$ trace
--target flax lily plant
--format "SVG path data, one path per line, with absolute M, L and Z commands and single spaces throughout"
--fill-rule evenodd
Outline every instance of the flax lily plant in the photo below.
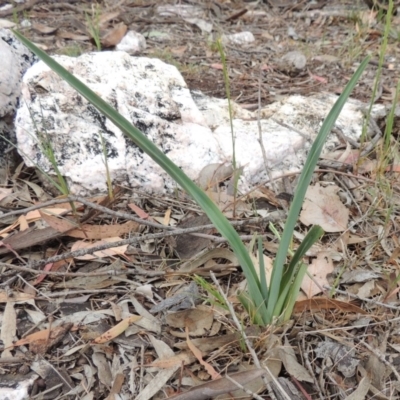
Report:
M 116 125 L 122 132 L 166 171 L 182 189 L 189 193 L 196 202 L 204 211 L 220 233 L 226 239 L 238 258 L 242 269 L 247 281 L 247 292 L 242 294 L 241 298 L 244 305 L 255 323 L 266 326 L 276 320 L 286 320 L 290 317 L 300 286 L 301 281 L 306 271 L 306 267 L 302 262 L 302 258 L 311 245 L 320 238 L 323 233 L 322 229 L 317 226 L 310 229 L 307 235 L 291 259 L 287 262 L 289 248 L 293 233 L 305 194 L 324 143 L 346 101 L 368 63 L 368 58 L 363 61 L 345 88 L 325 120 L 316 139 L 313 144 L 302 172 L 288 216 L 282 236 L 278 252 L 274 264 L 271 282 L 267 284 L 262 264 L 259 278 L 249 253 L 238 234 L 223 214 L 203 190 L 196 186 L 194 182 L 139 130 L 113 108 L 79 80 L 43 51 L 38 48 L 21 34 L 15 30 L 16 37 L 54 71 Z M 259 252 L 262 257 L 261 243 L 259 240 Z

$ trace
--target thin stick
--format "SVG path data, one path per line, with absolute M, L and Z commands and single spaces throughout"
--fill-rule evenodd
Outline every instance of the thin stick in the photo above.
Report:
M 237 386 L 238 388 L 242 390 L 246 393 L 254 398 L 254 399 L 259 400 L 264 400 L 262 397 L 257 394 L 246 388 L 238 382 L 233 379 L 227 374 L 225 376 L 226 380 L 227 379 Z
M 102 244 L 88 248 L 68 252 L 42 260 L 37 261 L 30 264 L 32 268 L 37 268 L 49 263 L 54 263 L 69 258 L 79 257 L 99 251 L 140 242 L 146 240 L 150 240 L 163 238 L 171 236 L 189 233 L 204 229 L 210 229 L 215 227 L 212 223 L 207 225 L 181 229 L 174 229 L 173 231 L 163 232 L 155 234 L 150 234 L 142 236 L 138 236 L 127 239 L 120 240 L 115 242 Z M 232 225 L 237 226 L 248 224 L 250 221 L 242 220 L 244 221 L 231 221 Z M 258 222 L 271 220 L 271 218 L 267 216 L 268 217 L 254 219 L 253 222 L 257 221 Z
M 361 301 L 364 302 L 380 306 L 398 311 L 399 307 L 398 306 L 394 306 L 377 301 L 373 300 L 374 299 L 361 298 L 358 296 L 348 292 L 344 291 L 328 286 L 325 285 L 324 288 L 328 290 L 333 290 L 335 294 L 336 293 L 344 295 Z
M 396 368 L 395 369 L 394 365 L 387 361 L 385 356 L 380 350 L 376 349 L 375 349 L 364 341 L 365 340 L 360 340 L 359 343 L 363 345 L 371 352 L 384 364 L 391 369 L 391 370 L 396 377 L 399 383 L 400 381 L 400 375 Z

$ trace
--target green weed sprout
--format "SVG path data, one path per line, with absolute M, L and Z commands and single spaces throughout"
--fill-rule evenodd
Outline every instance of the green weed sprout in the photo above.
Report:
M 92 15 L 90 16 L 86 13 L 85 12 L 85 16 L 90 35 L 91 35 L 96 45 L 97 51 L 101 51 L 100 25 L 100 8 L 98 4 L 94 7 L 94 10 L 92 6 Z
M 288 264 L 286 262 L 287 254 L 302 203 L 324 143 L 336 120 L 351 92 L 369 62 L 369 57 L 363 61 L 345 88 L 326 118 L 315 141 L 312 146 L 300 178 L 284 229 L 281 241 L 274 265 L 270 287 L 267 287 L 265 280 L 261 283 L 249 254 L 238 234 L 226 218 L 205 192 L 201 189 L 150 140 L 112 107 L 98 96 L 90 89 L 44 52 L 38 48 L 21 34 L 15 31 L 17 38 L 32 51 L 56 73 L 74 88 L 94 106 L 109 119 L 130 139 L 156 162 L 191 196 L 204 211 L 221 235 L 226 238 L 237 257 L 247 281 L 248 292 L 242 296 L 247 305 L 247 309 L 254 322 L 263 325 L 272 324 L 278 317 L 284 320 L 289 318 L 299 289 L 301 280 L 306 268 L 301 259 L 314 242 L 322 235 L 322 229 L 316 226 L 310 230 Z

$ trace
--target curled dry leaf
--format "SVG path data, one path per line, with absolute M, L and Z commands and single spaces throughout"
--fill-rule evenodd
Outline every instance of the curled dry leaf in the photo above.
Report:
M 300 215 L 300 219 L 302 223 L 308 226 L 312 224 L 315 225 L 319 225 L 327 232 L 339 232 L 344 231 L 347 227 L 349 216 L 349 211 L 343 204 L 337 194 L 339 187 L 335 185 L 325 187 L 321 186 L 318 183 L 314 186 L 310 186 L 307 191 L 302 211 Z
M 101 45 L 105 48 L 113 47 L 119 43 L 127 32 L 127 27 L 124 23 L 120 23 L 104 35 L 101 39 Z
M 213 163 L 206 166 L 200 171 L 198 179 L 198 183 L 200 187 L 204 190 L 211 190 L 215 191 L 218 189 L 218 185 L 231 177 L 233 173 L 233 169 L 232 165 L 226 165 L 218 163 Z

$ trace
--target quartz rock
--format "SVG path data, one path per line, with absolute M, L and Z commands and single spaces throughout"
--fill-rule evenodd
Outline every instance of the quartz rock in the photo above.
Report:
M 0 86 L 0 117 L 3 117 L 11 112 L 14 112 L 20 92 L 20 87 L 22 76 L 29 66 L 34 62 L 35 58 L 33 54 L 20 43 L 8 29 L 0 29 L 0 53 L 1 63 Z
M 13 152 L 7 151 L 11 146 L 9 142 L 15 143 L 14 114 L 20 97 L 22 76 L 30 65 L 36 60 L 35 56 L 24 46 L 17 40 L 10 30 L 6 29 L 0 29 L 0 57 L 1 61 L 0 84 L 0 176 L 4 175 L 1 171 L 8 171 L 14 163 Z M 5 183 L 1 177 L 0 184 Z
M 87 194 L 106 190 L 105 165 L 101 136 L 105 143 L 108 167 L 114 182 L 151 191 L 173 190 L 175 185 L 166 173 L 116 127 L 43 63 L 39 62 L 27 71 L 24 77 L 23 99 L 18 110 L 16 120 L 18 148 L 27 165 L 36 166 L 47 172 L 52 170 L 51 165 L 41 151 L 40 140 L 48 140 L 52 145 L 60 171 L 67 179 L 72 193 Z M 201 168 L 210 163 L 220 161 L 217 143 L 203 116 L 196 106 L 182 77 L 176 68 L 156 59 L 131 57 L 123 52 L 103 52 L 83 55 L 79 59 L 56 55 L 55 59 L 114 107 L 140 130 L 193 179 Z
M 118 51 L 124 51 L 132 55 L 142 52 L 146 47 L 146 41 L 143 35 L 137 32 L 132 31 L 128 31 L 121 41 L 121 42 L 117 44 L 116 49 Z
M 214 163 L 232 164 L 232 139 L 227 100 L 209 98 L 199 92 L 190 92 L 177 68 L 156 59 L 129 56 L 126 52 L 103 52 L 82 55 L 76 59 L 58 55 L 54 58 L 109 103 L 154 143 L 193 180 L 198 179 L 202 168 Z M 66 177 L 72 193 L 84 196 L 106 191 L 106 172 L 102 140 L 105 144 L 108 167 L 114 183 L 159 193 L 171 192 L 177 187 L 172 179 L 146 154 L 72 88 L 54 73 L 41 61 L 29 68 L 23 79 L 23 100 L 18 108 L 16 120 L 18 148 L 27 165 L 36 166 L 50 174 L 53 168 L 41 150 L 40 142 L 46 140 L 52 145 L 60 172 Z M 321 95 L 313 97 L 292 96 L 263 108 L 260 113 L 246 111 L 233 102 L 233 134 L 235 138 L 236 162 L 243 170 L 239 189 L 246 190 L 272 176 L 301 169 L 311 144 L 337 96 Z M 336 125 L 355 141 L 361 134 L 363 117 L 360 102 L 348 101 Z M 341 142 L 336 135 L 330 134 L 325 151 L 331 150 Z M 260 139 L 265 152 L 265 161 L 260 144 Z

